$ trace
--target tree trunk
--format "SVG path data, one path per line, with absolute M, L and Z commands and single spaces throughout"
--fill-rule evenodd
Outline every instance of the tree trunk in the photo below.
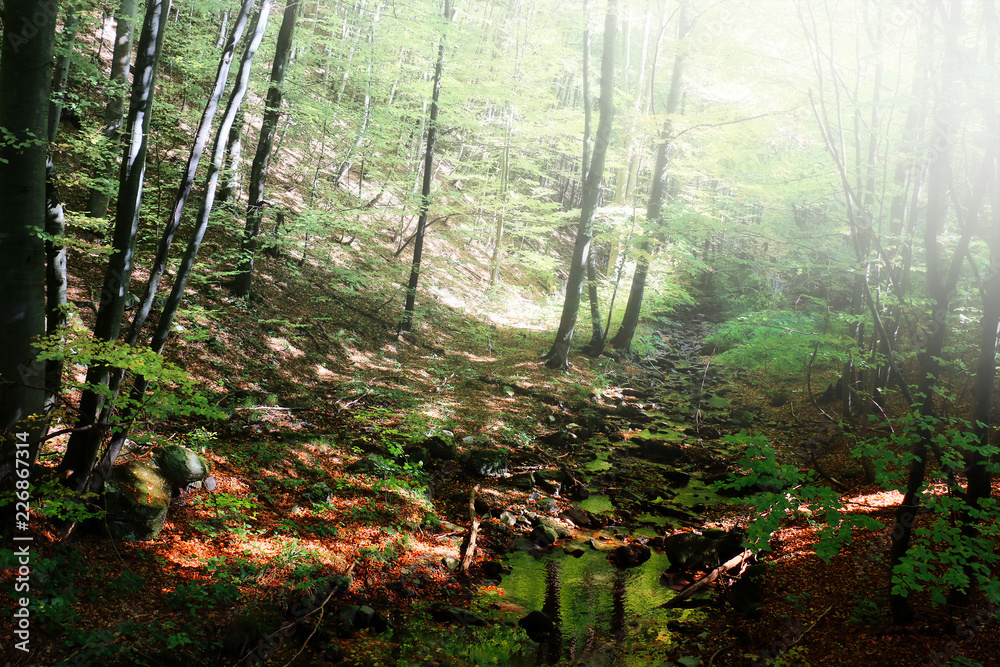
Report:
M 119 192 L 112 246 L 115 251 L 109 259 L 94 327 L 94 338 L 99 341 L 115 341 L 119 335 L 133 267 L 146 161 L 147 145 L 157 66 L 162 47 L 164 29 L 169 12 L 170 0 L 149 0 L 139 45 L 127 124 L 128 138 L 120 174 Z M 105 406 L 103 387 L 109 383 L 110 367 L 93 363 L 88 369 L 86 380 L 88 387 L 82 394 L 77 429 L 70 439 L 59 470 L 70 472 L 70 486 L 79 492 L 87 487 L 107 426 L 108 411 L 99 419 L 99 414 Z
M 136 17 L 137 0 L 121 0 L 116 27 L 115 41 L 112 58 L 112 67 L 109 81 L 110 93 L 105 113 L 102 133 L 108 146 L 102 150 L 96 170 L 98 174 L 113 172 L 114 157 L 117 153 L 120 136 L 120 129 L 124 108 L 125 93 L 130 72 L 132 33 Z M 88 205 L 89 216 L 95 218 L 105 218 L 110 200 L 108 192 L 110 185 L 103 187 L 94 187 L 90 189 Z
M 51 338 L 57 335 L 66 324 L 67 284 L 67 249 L 64 243 L 66 232 L 66 222 L 63 206 L 54 181 L 54 165 L 49 157 L 46 167 L 46 214 L 45 229 L 48 236 L 45 243 L 46 255 L 46 336 Z M 45 403 L 46 414 L 56 405 L 61 386 L 63 361 L 59 359 L 46 360 L 45 381 L 46 396 Z
M 918 437 L 914 439 L 905 493 L 896 513 L 897 525 L 892 534 L 890 566 L 897 566 L 908 551 L 925 477 L 928 452 L 932 445 L 933 429 L 929 421 L 935 417 L 935 387 L 940 370 L 940 362 L 947 332 L 947 320 L 952 294 L 968 241 L 966 229 L 952 259 L 951 269 L 946 268 L 938 241 L 945 228 L 951 195 L 951 166 L 957 82 L 959 78 L 960 51 L 957 40 L 962 22 L 960 0 L 952 0 L 944 11 L 946 15 L 944 28 L 945 48 L 934 113 L 935 135 L 928 179 L 928 196 L 924 237 L 929 294 L 934 304 L 932 316 L 933 323 L 918 357 L 920 365 L 920 414 L 924 419 Z M 901 624 L 913 621 L 914 613 L 908 597 L 893 593 L 890 598 L 890 609 L 895 623 Z
M 290 58 L 299 0 L 287 0 L 276 46 L 265 110 L 257 149 L 251 168 L 248 202 L 246 212 L 246 224 L 241 245 L 241 255 L 233 285 L 234 295 L 248 298 L 251 290 L 251 281 L 264 203 L 264 192 L 274 139 L 280 113 L 280 107 L 283 95 L 282 87 Z
M 244 0 L 222 52 L 214 85 L 200 120 L 178 190 L 170 217 L 165 226 L 143 297 L 137 307 L 126 341 L 130 346 L 135 344 L 150 312 L 162 277 L 166 270 L 169 252 L 176 232 L 180 225 L 183 209 L 191 192 L 200 160 L 206 146 L 215 116 L 227 82 L 237 43 L 241 38 L 255 0 Z
M 242 148 L 242 134 L 244 123 L 244 113 L 241 109 L 231 127 L 225 146 L 225 152 L 223 177 L 225 181 L 217 196 L 216 200 L 221 204 L 235 200 L 239 189 L 239 173 Z
M 610 143 L 614 116 L 613 96 L 615 64 L 614 60 L 617 25 L 617 0 L 609 0 L 605 20 L 604 49 L 602 60 L 601 91 L 599 103 L 599 121 L 587 180 L 584 188 L 580 221 L 570 267 L 565 299 L 559 328 L 552 346 L 545 356 L 545 364 L 552 369 L 567 369 L 569 353 L 579 308 L 583 284 L 593 231 L 594 220 L 598 203 L 608 147 Z
M 424 237 L 430 201 L 430 194 L 433 170 L 434 147 L 437 135 L 437 123 L 445 47 L 445 35 L 442 34 L 439 43 L 433 83 L 432 97 L 427 126 L 427 133 L 420 204 L 416 233 L 414 239 L 414 251 L 411 267 L 411 272 L 408 283 L 403 317 L 399 327 L 400 332 L 408 332 L 412 329 L 415 307 L 415 301 L 420 272 Z M 446 22 L 450 23 L 454 13 L 451 0 L 445 0 L 444 9 L 444 17 Z
M 0 488 L 6 492 L 13 488 L 13 478 L 23 479 L 20 470 L 29 470 L 37 455 L 43 426 L 40 419 L 31 419 L 32 415 L 41 415 L 45 396 L 43 364 L 37 360 L 32 339 L 45 333 L 45 250 L 43 236 L 46 214 L 46 151 L 47 121 L 56 17 L 49 4 L 44 10 L 32 0 L 5 0 L 2 11 L 3 25 L 7 27 L 0 52 L 0 127 L 8 129 L 11 138 L 0 143 L 0 227 L 4 234 L 0 247 L 0 361 Z M 2 531 L 12 525 L 5 521 Z M 13 519 L 13 503 L 8 507 Z
M 246 45 L 234 86 L 213 145 L 212 160 L 209 166 L 204 189 L 205 195 L 185 252 L 177 269 L 170 293 L 165 302 L 150 344 L 151 350 L 160 354 L 167 340 L 208 225 L 227 147 L 223 140 L 231 136 L 231 130 L 237 118 L 248 87 L 254 58 L 265 33 L 272 5 L 272 0 L 262 0 L 262 4 L 252 20 L 250 27 L 251 39 Z M 134 412 L 128 416 L 112 438 L 100 465 L 101 473 L 106 475 L 120 452 L 131 423 L 135 416 Z M 137 377 L 132 390 L 133 405 L 140 405 L 150 382 L 144 377 Z
M 619 351 L 629 351 L 638 324 L 650 260 L 650 242 L 645 238 L 639 245 L 637 263 L 622 322 L 610 344 Z M 672 141 L 672 124 L 668 120 L 662 131 L 655 162 L 646 213 L 647 226 L 654 226 L 660 223 L 663 204 L 667 195 L 668 169 L 673 150 Z M 672 115 L 678 112 L 682 96 L 684 67 L 687 54 L 682 51 L 675 56 L 666 108 L 666 113 Z M 686 38 L 691 29 L 688 13 L 688 1 L 684 0 L 680 6 L 677 30 L 678 39 Z
M 68 80 L 73 45 L 80 21 L 80 8 L 76 2 L 71 2 L 67 8 L 62 31 L 57 38 L 55 48 L 57 58 L 49 105 L 48 126 L 48 138 L 50 142 L 54 141 L 60 127 L 66 85 Z

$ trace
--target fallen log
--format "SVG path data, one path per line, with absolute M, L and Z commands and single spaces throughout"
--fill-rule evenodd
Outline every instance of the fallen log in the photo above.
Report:
M 673 598 L 662 606 L 664 608 L 671 608 L 678 607 L 683 601 L 702 590 L 718 579 L 722 574 L 742 565 L 745 561 L 753 555 L 752 550 L 744 550 L 742 553 L 732 558 L 713 570 L 704 577 L 686 587 Z

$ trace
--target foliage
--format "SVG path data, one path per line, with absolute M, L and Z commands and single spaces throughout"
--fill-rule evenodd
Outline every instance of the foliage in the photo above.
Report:
M 772 534 L 785 522 L 803 520 L 816 529 L 819 540 L 816 549 L 817 556 L 828 562 L 850 538 L 854 529 L 873 529 L 882 527 L 881 523 L 871 517 L 847 515 L 838 493 L 829 487 L 821 484 L 814 470 L 803 471 L 793 465 L 779 462 L 774 449 L 764 437 L 741 431 L 739 435 L 727 436 L 722 441 L 727 444 L 745 446 L 745 453 L 738 463 L 745 472 L 740 476 L 733 476 L 729 481 L 716 484 L 716 488 L 738 491 L 759 489 L 745 500 L 750 507 L 751 518 L 746 542 L 757 552 L 770 550 L 768 542 Z

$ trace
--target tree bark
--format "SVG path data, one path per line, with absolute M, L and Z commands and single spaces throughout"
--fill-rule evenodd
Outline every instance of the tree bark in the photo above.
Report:
M 112 67 L 109 81 L 110 93 L 104 117 L 104 126 L 101 132 L 110 148 L 101 151 L 102 156 L 98 161 L 96 170 L 98 174 L 112 172 L 120 138 L 120 128 L 124 111 L 125 92 L 130 72 L 132 36 L 137 10 L 137 0 L 122 0 L 118 12 L 115 41 L 112 58 Z M 106 216 L 110 199 L 108 188 L 92 187 L 89 194 L 88 209 L 90 218 L 102 218 Z
M 43 236 L 46 214 L 46 184 L 47 122 L 56 16 L 52 4 L 43 8 L 33 0 L 6 0 L 1 11 L 5 28 L 0 55 L 0 125 L 11 133 L 10 141 L 0 142 L 0 225 L 3 235 L 0 243 L 0 380 L 0 489 L 9 490 L 23 465 L 15 462 L 26 458 L 29 470 L 37 455 L 43 426 L 40 418 L 44 400 L 44 366 L 38 359 L 31 340 L 45 332 L 45 250 Z M 5 521 L 3 530 L 12 525 Z
M 650 261 L 651 246 L 648 237 L 639 243 L 637 263 L 622 322 L 610 343 L 614 348 L 625 352 L 629 351 L 639 320 Z M 662 130 L 657 152 L 646 212 L 647 226 L 654 226 L 660 224 L 663 204 L 666 199 L 670 159 L 673 151 L 672 124 L 669 119 Z M 678 112 L 682 96 L 684 68 L 687 54 L 681 50 L 675 57 L 665 113 L 672 115 Z M 689 3 L 684 0 L 679 9 L 677 35 L 679 39 L 684 39 L 691 29 L 688 13 Z
M 192 189 L 200 160 L 207 143 L 215 116 L 227 82 L 237 43 L 241 38 L 254 4 L 255 0 L 244 0 L 240 10 L 234 21 L 231 34 L 225 44 L 221 55 L 213 88 L 200 120 L 178 190 L 170 217 L 166 223 L 143 296 L 137 307 L 126 341 L 130 346 L 135 344 L 150 312 L 161 280 L 166 270 L 169 253 L 176 232 L 180 225 L 182 213 Z
M 231 136 L 231 130 L 237 118 L 241 116 L 241 106 L 248 88 L 253 61 L 265 33 L 272 5 L 272 0 L 263 0 L 250 25 L 251 38 L 244 51 L 234 86 L 213 145 L 212 157 L 204 188 L 205 195 L 185 252 L 177 269 L 170 293 L 165 302 L 150 344 L 151 349 L 157 353 L 161 353 L 168 338 L 202 241 L 208 226 L 227 147 L 223 139 Z M 130 426 L 135 416 L 134 412 L 123 420 L 123 424 L 115 433 L 100 464 L 100 470 L 103 475 L 107 474 L 120 452 Z M 139 405 L 149 385 L 148 378 L 137 377 L 132 389 L 132 405 Z
M 50 339 L 58 334 L 66 325 L 67 287 L 68 283 L 67 270 L 67 249 L 64 242 L 66 231 L 66 221 L 63 206 L 54 181 L 54 166 L 50 157 L 48 158 L 46 168 L 46 214 L 45 227 L 48 237 L 45 242 L 46 256 L 46 334 Z M 55 406 L 61 387 L 63 364 L 61 359 L 46 359 L 45 382 L 46 395 L 45 402 L 45 410 L 46 414 Z
M 252 275 L 264 205 L 264 192 L 283 94 L 282 88 L 290 58 L 299 0 L 287 0 L 282 22 L 278 36 L 266 100 L 266 106 L 256 153 L 251 168 L 248 202 L 246 212 L 246 223 L 241 245 L 241 254 L 232 288 L 235 295 L 244 298 L 250 296 Z
M 587 180 L 583 192 L 581 216 L 568 278 L 565 299 L 559 328 L 552 346 L 545 356 L 545 364 L 552 369 L 567 369 L 569 353 L 580 304 L 582 289 L 593 232 L 593 227 L 602 181 L 608 147 L 610 142 L 614 117 L 613 99 L 615 66 L 614 58 L 617 27 L 617 0 L 609 0 L 605 19 L 604 50 L 602 58 L 601 93 L 599 103 L 599 121 Z
M 62 32 L 58 35 L 55 46 L 57 58 L 49 105 L 48 126 L 48 138 L 50 142 L 54 141 L 59 129 L 64 104 L 65 90 L 68 79 L 73 45 L 80 21 L 80 8 L 76 2 L 71 2 L 67 9 Z
M 422 258 L 423 243 L 430 203 L 430 194 L 432 179 L 434 150 L 437 134 L 437 124 L 446 39 L 443 33 L 439 43 L 434 75 L 432 95 L 427 127 L 427 135 L 424 159 L 423 174 L 419 212 L 416 233 L 414 239 L 414 252 L 411 264 L 411 272 L 408 283 L 403 316 L 399 328 L 399 332 L 408 332 L 412 329 L 415 307 L 416 292 L 418 284 Z M 451 23 L 454 12 L 451 0 L 444 0 L 444 17 L 446 22 Z
M 170 0 L 149 0 L 139 45 L 127 124 L 128 138 L 120 174 L 119 192 L 112 246 L 115 251 L 110 257 L 104 279 L 94 330 L 94 338 L 99 341 L 115 341 L 119 335 L 133 268 L 146 161 L 147 145 L 158 61 L 162 48 L 164 30 L 169 12 Z M 110 378 L 110 367 L 94 363 L 88 368 L 86 380 L 88 387 L 82 392 L 77 429 L 71 437 L 59 469 L 70 473 L 69 482 L 73 490 L 80 491 L 87 487 L 102 443 L 109 416 L 102 387 L 106 387 Z

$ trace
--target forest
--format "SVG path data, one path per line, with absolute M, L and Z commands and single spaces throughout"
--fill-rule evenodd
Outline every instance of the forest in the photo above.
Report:
M 0 651 L 4 665 L 286 666 L 697 666 L 996 665 L 1000 639 L 1000 450 L 997 364 L 1000 310 L 1000 9 L 988 0 L 0 0 L 0 567 L 3 573 Z

